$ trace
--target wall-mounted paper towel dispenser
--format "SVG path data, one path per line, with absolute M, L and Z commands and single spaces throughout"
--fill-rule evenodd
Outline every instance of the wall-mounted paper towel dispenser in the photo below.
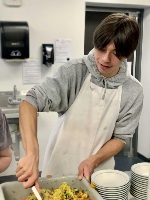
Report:
M 1 57 L 4 59 L 22 59 L 29 58 L 29 30 L 28 23 L 26 22 L 18 22 L 6 21 L 2 21 L 4 22 L 0 22 L 1 32 Z

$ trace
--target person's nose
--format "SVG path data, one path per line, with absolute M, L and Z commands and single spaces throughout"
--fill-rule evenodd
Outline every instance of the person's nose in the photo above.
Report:
M 110 62 L 111 58 L 111 56 L 109 52 L 106 52 L 104 53 L 102 58 L 103 62 Z

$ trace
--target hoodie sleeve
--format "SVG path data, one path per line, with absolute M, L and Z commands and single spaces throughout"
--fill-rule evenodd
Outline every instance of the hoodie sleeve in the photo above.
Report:
M 45 112 L 54 111 L 60 113 L 64 113 L 71 106 L 79 92 L 84 81 L 86 76 L 87 70 L 86 66 L 82 62 L 82 60 L 74 60 L 76 61 L 71 61 L 60 67 L 56 73 L 52 76 L 47 78 L 39 85 L 34 86 L 27 94 L 26 96 L 26 100 L 30 103 L 36 108 L 38 112 Z
M 142 111 L 143 103 L 143 89 L 141 85 L 141 84 L 136 81 L 133 81 L 133 79 L 130 79 L 127 83 L 123 85 L 122 97 L 120 111 L 118 119 L 114 130 L 113 137 L 122 140 L 124 143 L 129 137 L 133 137 L 133 135 L 139 123 L 140 116 Z

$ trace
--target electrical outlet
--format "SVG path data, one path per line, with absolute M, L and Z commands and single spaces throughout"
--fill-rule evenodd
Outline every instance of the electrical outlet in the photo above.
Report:
M 22 4 L 22 0 L 3 0 L 3 1 L 6 6 L 15 7 L 20 7 Z

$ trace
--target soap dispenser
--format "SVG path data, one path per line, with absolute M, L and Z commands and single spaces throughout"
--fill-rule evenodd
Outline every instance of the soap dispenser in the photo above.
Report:
M 43 64 L 47 66 L 52 66 L 50 65 L 54 64 L 54 49 L 53 44 L 42 44 L 42 48 L 43 60 Z

